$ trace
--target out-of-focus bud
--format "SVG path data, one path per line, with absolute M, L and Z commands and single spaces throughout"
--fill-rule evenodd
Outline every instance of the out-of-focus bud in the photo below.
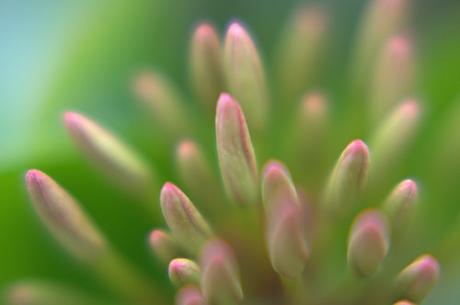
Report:
M 173 239 L 171 235 L 164 231 L 159 229 L 153 229 L 149 236 L 149 244 L 150 248 L 157 258 L 159 258 L 163 263 L 167 263 L 174 258 L 179 256 L 180 252 L 179 247 Z
M 372 65 L 379 51 L 382 47 L 387 39 L 401 31 L 408 19 L 408 8 L 410 0 L 372 0 L 369 5 L 360 28 L 362 32 L 358 34 L 358 40 L 356 44 L 355 59 L 355 76 L 353 79 L 361 85 L 368 75 L 369 69 Z
M 5 297 L 6 305 L 64 305 L 62 304 L 71 305 L 113 305 L 114 303 L 108 301 L 96 300 L 79 292 L 64 286 L 58 284 L 35 281 L 29 281 L 27 282 L 21 282 L 11 286 L 6 289 Z
M 324 203 L 326 209 L 335 212 L 341 212 L 350 208 L 350 206 L 365 183 L 368 169 L 369 157 L 369 152 L 366 144 L 360 140 L 354 140 L 345 148 L 337 162 L 327 183 L 325 192 Z
M 150 111 L 162 130 L 172 136 L 187 134 L 190 129 L 189 118 L 186 111 L 184 102 L 177 88 L 174 87 L 169 81 L 159 74 L 152 72 L 143 72 L 136 77 L 135 84 L 135 90 L 137 95 Z
M 178 241 L 183 248 L 190 252 L 195 254 L 199 252 L 204 242 L 210 238 L 213 234 L 209 226 L 190 200 L 180 189 L 173 184 L 168 182 L 162 187 L 160 198 L 163 215 L 176 240 Z
M 148 166 L 130 148 L 113 135 L 89 119 L 79 114 L 72 112 L 67 112 L 64 117 L 65 124 L 72 138 L 77 146 L 92 163 L 109 178 L 125 189 L 138 196 L 144 196 L 150 192 L 154 183 L 154 178 Z
M 224 51 L 224 73 L 229 91 L 241 104 L 248 118 L 249 125 L 256 130 L 261 130 L 266 124 L 268 108 L 268 94 L 266 84 L 265 75 L 259 55 L 251 38 L 241 24 L 234 22 L 228 28 L 225 40 Z
M 216 178 L 215 178 L 208 161 L 201 150 L 196 143 L 190 140 L 184 140 L 178 145 L 176 153 L 177 166 L 179 174 L 188 190 L 190 191 L 191 196 L 198 199 L 197 202 L 202 202 L 209 205 L 217 203 L 216 197 L 219 187 L 216 183 Z
M 270 259 L 274 269 L 283 276 L 292 277 L 296 277 L 303 271 L 308 254 L 308 249 L 307 242 L 303 225 L 303 212 L 301 206 L 295 187 L 292 182 L 289 172 L 282 164 L 276 161 L 271 161 L 265 166 L 262 184 L 262 194 L 266 217 L 266 230 Z
M 373 210 L 368 210 L 359 214 L 353 224 L 351 230 L 348 243 L 348 264 L 356 275 L 364 277 L 367 277 L 375 273 L 388 253 L 389 243 L 388 233 L 386 221 L 379 211 Z
M 401 300 L 403 301 L 399 301 L 393 304 L 394 305 L 417 305 L 411 302 L 406 300 Z
M 417 195 L 417 184 L 412 180 L 408 179 L 403 181 L 395 187 L 382 206 L 390 221 L 392 231 L 396 234 L 400 233 L 410 225 L 415 214 Z
M 419 125 L 421 110 L 419 105 L 415 100 L 409 99 L 400 104 L 394 111 L 382 124 L 377 130 L 373 137 L 370 145 L 373 155 L 373 161 L 370 172 L 372 182 L 375 183 L 375 180 L 384 179 L 389 171 L 399 160 L 413 139 Z
M 380 56 L 377 60 L 373 83 L 371 86 L 370 99 L 371 116 L 372 122 L 380 122 L 379 118 L 386 115 L 401 99 L 409 95 L 414 81 L 414 57 L 410 40 L 406 37 L 402 36 L 397 36 L 391 38 L 387 43 Z
M 197 26 L 194 32 L 191 42 L 190 58 L 191 80 L 197 95 L 203 105 L 209 112 L 214 111 L 215 107 L 214 103 L 224 88 L 224 83 L 222 67 L 222 49 L 217 32 L 213 26 L 207 23 L 202 23 Z
M 232 250 L 226 243 L 220 240 L 212 240 L 205 245 L 201 257 L 201 268 L 202 272 L 201 283 L 201 287 L 208 305 L 232 304 L 241 302 L 243 298 L 243 293 L 239 277 L 239 273 L 236 260 Z
M 108 252 L 108 247 L 105 240 L 80 208 L 78 203 L 60 186 L 48 176 L 42 172 L 37 170 L 29 170 L 26 175 L 26 181 L 28 192 L 34 208 L 41 220 L 46 226 L 54 237 L 73 255 L 85 262 L 95 262 Z
M 440 268 L 436 259 L 429 255 L 424 255 L 418 258 L 404 269 L 401 272 L 397 278 L 395 284 L 396 295 L 398 299 L 406 299 L 416 303 L 421 302 L 437 283 L 440 272 Z
M 258 194 L 258 180 L 256 159 L 250 136 L 243 113 L 239 105 L 230 95 L 224 93 L 220 95 L 217 107 L 216 122 L 216 137 L 219 162 L 225 188 L 229 196 L 232 200 L 241 204 L 251 204 L 256 202 Z
M 327 17 L 325 13 L 321 8 L 313 6 L 307 6 L 295 11 L 295 15 L 291 19 L 282 36 L 279 47 L 280 48 L 278 56 L 279 84 L 283 91 L 282 95 L 286 103 L 297 101 L 301 94 L 309 85 L 309 83 L 314 76 L 315 66 L 317 65 L 326 37 L 325 33 L 327 28 Z
M 169 265 L 168 271 L 169 277 L 172 283 L 178 287 L 187 285 L 192 284 L 199 285 L 200 281 L 201 274 L 200 267 L 194 261 L 184 258 L 176 258 L 171 261 Z
M 200 290 L 200 289 L 195 286 L 187 286 L 183 288 L 177 293 L 176 300 L 176 305 L 204 305 L 206 304 L 203 296 Z

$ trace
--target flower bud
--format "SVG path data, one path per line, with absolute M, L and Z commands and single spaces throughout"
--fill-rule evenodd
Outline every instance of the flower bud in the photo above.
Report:
M 439 277 L 440 269 L 439 265 L 435 258 L 429 255 L 424 255 L 418 258 L 404 269 L 401 272 L 397 278 L 395 284 L 396 293 L 398 298 L 402 299 L 406 299 L 416 303 L 421 302 L 437 283 Z
M 374 135 L 372 139 L 370 147 L 372 148 L 373 156 L 373 163 L 371 169 L 371 179 L 382 179 L 386 177 L 388 170 L 394 166 L 401 157 L 415 135 L 420 119 L 420 114 L 421 110 L 419 104 L 414 100 L 406 100 L 397 107 L 394 111 L 382 124 Z
M 191 195 L 199 200 L 199 202 L 210 204 L 216 204 L 216 193 L 219 187 L 216 183 L 216 178 L 215 178 L 208 160 L 206 158 L 202 151 L 195 142 L 188 140 L 184 140 L 178 145 L 176 153 L 177 167 L 181 178 Z
M 108 252 L 108 247 L 105 240 L 80 208 L 78 203 L 60 186 L 48 176 L 42 172 L 37 170 L 29 170 L 26 175 L 26 179 L 27 189 L 34 208 L 41 220 L 49 230 L 54 237 L 73 255 L 86 262 L 92 262 Z
M 190 128 L 189 121 L 185 107 L 185 104 L 177 88 L 176 88 L 166 79 L 158 73 L 150 72 L 145 72 L 138 75 L 135 81 L 135 90 L 137 95 L 150 111 L 162 130 L 172 136 L 177 136 L 187 132 Z
M 266 86 L 265 74 L 263 70 L 262 64 L 255 46 L 251 38 L 242 25 L 234 21 L 228 28 L 225 40 L 224 51 L 224 72 L 229 92 L 239 100 L 248 118 L 249 125 L 256 130 L 261 130 L 266 124 L 268 108 L 268 94 Z
M 352 226 L 348 243 L 348 264 L 356 275 L 364 277 L 367 277 L 375 273 L 378 269 L 388 252 L 389 245 L 386 221 L 381 213 L 375 210 L 367 210 L 358 215 Z
M 369 152 L 366 144 L 360 140 L 354 140 L 345 148 L 337 162 L 327 183 L 324 202 L 326 209 L 337 212 L 343 211 L 348 208 L 363 186 L 365 182 L 367 174 L 369 159 Z
M 149 238 L 149 245 L 152 251 L 162 262 L 166 263 L 173 259 L 173 258 L 178 257 L 180 252 L 177 243 L 173 240 L 172 236 L 163 230 L 155 229 L 150 233 Z
M 206 303 L 200 289 L 195 286 L 186 286 L 179 291 L 176 297 L 176 305 L 205 305 Z
M 201 287 L 208 305 L 241 303 L 243 297 L 243 293 L 239 277 L 239 273 L 236 261 L 232 249 L 224 242 L 220 240 L 212 240 L 205 245 L 201 257 L 201 266 L 202 272 L 201 283 Z
M 160 198 L 163 215 L 176 240 L 188 251 L 192 253 L 197 253 L 201 248 L 204 242 L 210 238 L 213 234 L 209 226 L 190 200 L 180 189 L 170 182 L 164 184 L 162 189 Z
M 417 305 L 411 302 L 406 300 L 401 300 L 403 301 L 399 301 L 393 304 L 394 305 Z
M 215 29 L 211 24 L 203 23 L 197 26 L 194 32 L 191 42 L 190 59 L 191 79 L 198 97 L 208 111 L 214 111 L 215 107 L 214 104 L 224 87 L 224 81 L 222 65 L 222 49 L 218 35 Z
M 171 261 L 169 265 L 168 271 L 169 277 L 171 281 L 174 285 L 178 287 L 183 286 L 190 284 L 194 284 L 199 285 L 200 281 L 201 272 L 199 266 L 194 261 L 184 258 L 176 258 Z
M 408 227 L 411 223 L 413 219 L 415 212 L 417 197 L 417 184 L 412 180 L 408 179 L 403 181 L 395 187 L 391 194 L 387 198 L 383 206 L 383 209 L 387 215 L 390 221 L 392 230 L 395 233 L 399 233 Z
M 375 73 L 370 95 L 371 119 L 378 122 L 381 117 L 386 115 L 400 100 L 410 94 L 414 79 L 414 61 L 411 43 L 408 38 L 401 36 L 395 36 L 390 39 L 385 46 L 381 55 L 377 60 Z
M 308 248 L 304 229 L 303 228 L 303 213 L 297 193 L 287 169 L 280 163 L 276 161 L 270 161 L 265 167 L 262 183 L 262 194 L 266 217 L 266 232 L 270 259 L 274 269 L 283 276 L 292 277 L 296 277 L 303 271 L 308 254 Z
M 89 119 L 79 114 L 72 112 L 67 112 L 64 117 L 65 124 L 72 138 L 77 146 L 90 161 L 104 174 L 109 178 L 125 189 L 137 195 L 144 195 L 148 193 L 154 183 L 154 179 L 147 165 L 126 145 L 113 135 Z
M 230 95 L 224 93 L 220 95 L 217 107 L 216 122 L 216 135 L 218 155 L 220 167 L 224 185 L 228 195 L 232 200 L 241 204 L 253 204 L 257 199 L 258 193 L 257 168 L 255 155 L 246 123 L 245 118 L 239 105 Z
M 278 61 L 279 79 L 279 84 L 283 91 L 283 96 L 288 103 L 296 101 L 302 91 L 310 85 L 309 83 L 313 77 L 325 42 L 327 25 L 327 17 L 325 13 L 321 8 L 313 6 L 307 6 L 297 10 L 285 30 L 279 45 L 279 57 Z

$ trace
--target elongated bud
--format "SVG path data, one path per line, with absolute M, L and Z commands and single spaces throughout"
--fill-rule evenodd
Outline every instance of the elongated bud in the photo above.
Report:
M 223 93 L 219 98 L 216 117 L 216 137 L 219 162 L 225 188 L 230 198 L 236 202 L 243 204 L 251 204 L 256 201 L 258 189 L 257 183 L 257 168 L 255 155 L 246 123 L 245 118 L 239 105 L 230 95 Z
M 222 62 L 222 49 L 217 32 L 211 24 L 203 23 L 196 27 L 191 42 L 190 66 L 192 83 L 194 87 L 198 97 L 207 110 L 214 111 L 215 107 L 214 103 L 224 88 L 224 82 Z
M 181 135 L 187 132 L 190 128 L 188 117 L 185 108 L 185 104 L 177 88 L 174 87 L 169 81 L 159 74 L 152 72 L 143 72 L 138 75 L 135 81 L 135 90 L 137 95 L 150 111 L 161 128 L 170 135 L 173 136 Z
M 92 262 L 108 252 L 108 247 L 106 242 L 92 223 L 82 211 L 76 201 L 60 186 L 48 176 L 40 171 L 36 170 L 29 170 L 26 175 L 26 179 L 27 189 L 34 208 L 41 220 L 46 226 L 54 237 L 72 254 L 78 258 L 86 262 Z
M 199 285 L 200 281 L 201 274 L 200 267 L 194 261 L 184 258 L 176 258 L 170 262 L 168 271 L 169 277 L 172 283 L 178 287 L 187 285 L 192 284 Z
M 6 305 L 64 305 L 62 304 L 71 305 L 113 305 L 114 303 L 94 299 L 79 292 L 59 284 L 41 282 L 37 281 L 28 281 L 26 282 L 21 282 L 8 287 L 6 291 Z
M 366 68 L 371 66 L 377 54 L 387 39 L 401 30 L 408 20 L 408 9 L 410 0 L 374 0 L 370 2 L 360 27 L 361 32 L 358 36 L 357 49 L 355 53 L 356 63 L 356 71 L 357 76 L 360 80 L 364 80 L 366 76 Z
M 72 138 L 77 146 L 83 153 L 102 173 L 122 187 L 136 195 L 144 195 L 148 193 L 154 183 L 154 179 L 149 168 L 134 151 L 109 132 L 94 122 L 82 115 L 72 112 L 67 112 L 64 117 L 65 124 Z
M 388 197 L 383 205 L 383 209 L 387 215 L 391 223 L 392 231 L 397 234 L 407 228 L 412 222 L 415 212 L 417 197 L 417 184 L 412 180 L 408 179 L 403 181 L 394 188 L 392 192 Z
M 386 173 L 397 163 L 409 145 L 414 137 L 420 120 L 420 105 L 414 100 L 406 100 L 398 106 L 390 116 L 383 122 L 374 135 L 370 146 L 373 150 L 373 164 L 371 170 L 372 180 L 377 179 L 382 179 L 386 177 Z
M 399 301 L 393 304 L 394 305 L 417 305 L 411 302 L 406 300 L 401 300 L 403 301 Z
M 266 217 L 266 230 L 269 252 L 272 265 L 275 270 L 282 275 L 289 277 L 297 277 L 303 270 L 308 254 L 308 248 L 303 226 L 303 213 L 300 201 L 288 171 L 282 164 L 276 161 L 270 161 L 265 167 L 262 185 L 262 191 Z
M 325 13 L 321 8 L 313 6 L 306 6 L 296 11 L 281 37 L 278 63 L 279 75 L 279 83 L 283 90 L 283 97 L 287 98 L 286 102 L 295 102 L 304 89 L 308 87 L 309 83 L 314 75 L 315 66 L 318 62 L 326 37 L 327 17 Z
M 226 35 L 224 49 L 224 72 L 228 88 L 231 94 L 239 100 L 248 118 L 249 125 L 257 130 L 262 129 L 266 124 L 268 108 L 268 95 L 266 85 L 265 74 L 256 48 L 251 38 L 241 24 L 234 22 L 229 27 Z
M 351 204 L 364 184 L 366 179 L 369 160 L 369 152 L 366 144 L 360 140 L 353 140 L 345 149 L 338 160 L 328 181 L 325 194 L 324 203 L 327 209 L 338 212 L 343 211 Z
M 406 299 L 416 303 L 421 302 L 429 292 L 430 292 L 437 282 L 439 277 L 440 269 L 439 265 L 436 259 L 429 255 L 424 255 L 418 258 L 403 270 L 401 272 L 397 278 L 395 284 L 396 293 L 399 299 Z
M 410 91 L 414 82 L 414 61 L 411 43 L 408 38 L 401 36 L 397 36 L 391 38 L 387 43 L 377 61 L 374 79 L 370 95 L 371 116 L 373 121 L 377 121 L 396 105 L 400 100 L 411 93 Z
M 173 258 L 178 257 L 180 253 L 179 246 L 173 239 L 171 235 L 163 230 L 155 229 L 150 233 L 149 238 L 149 244 L 150 248 L 157 258 L 159 258 L 163 263 L 167 263 L 173 259 Z
M 348 243 L 348 264 L 356 275 L 360 276 L 367 277 L 375 273 L 388 253 L 389 243 L 386 221 L 381 213 L 375 210 L 367 210 L 358 215 L 352 226 Z
M 160 196 L 162 212 L 165 219 L 175 238 L 177 239 L 181 246 L 192 253 L 197 253 L 201 248 L 204 242 L 212 236 L 212 232 L 209 226 L 190 200 L 180 189 L 170 182 L 164 184 Z
M 220 240 L 212 240 L 205 245 L 201 257 L 201 266 L 202 272 L 201 283 L 201 287 L 208 305 L 240 303 L 243 298 L 243 293 L 239 277 L 239 273 L 237 265 L 232 249 L 224 242 Z
M 204 305 L 206 304 L 203 296 L 200 290 L 200 289 L 195 286 L 186 286 L 179 291 L 176 297 L 176 305 Z
M 184 140 L 178 145 L 176 153 L 177 166 L 180 176 L 193 197 L 197 198 L 201 202 L 209 204 L 215 204 L 216 193 L 218 192 L 219 187 L 216 183 L 216 179 L 212 171 L 210 164 L 197 144 L 190 140 Z

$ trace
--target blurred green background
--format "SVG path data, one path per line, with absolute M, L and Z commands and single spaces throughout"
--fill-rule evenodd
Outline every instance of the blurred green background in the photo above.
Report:
M 208 20 L 216 24 L 222 32 L 229 21 L 236 18 L 247 24 L 258 44 L 265 59 L 272 57 L 275 44 L 285 20 L 300 1 L 249 0 L 199 0 L 195 1 L 165 0 L 58 1 L 54 0 L 30 1 L 2 0 L 0 5 L 0 286 L 22 278 L 64 279 L 96 291 L 100 288 L 82 268 L 61 252 L 47 236 L 30 209 L 23 186 L 23 174 L 29 168 L 39 168 L 50 174 L 78 198 L 114 244 L 141 266 L 149 266 L 151 273 L 161 277 L 165 276 L 150 258 L 146 247 L 140 248 L 145 242 L 145 234 L 153 225 L 140 209 L 97 175 L 73 149 L 61 124 L 61 112 L 71 109 L 84 112 L 118 133 L 143 152 L 151 155 L 166 178 L 171 177 L 168 156 L 152 139 L 146 119 L 135 102 L 131 88 L 132 79 L 137 71 L 146 67 L 154 67 L 170 76 L 184 91 L 188 89 L 187 56 L 189 37 L 193 27 L 199 20 Z M 414 0 L 412 30 L 416 36 L 419 67 L 419 83 L 417 95 L 423 99 L 433 115 L 431 120 L 442 120 L 442 114 L 448 111 L 460 91 L 460 4 L 458 0 L 445 1 Z M 367 1 L 349 0 L 321 0 L 331 13 L 333 42 L 325 68 L 323 88 L 330 93 L 340 92 L 346 76 L 344 63 L 349 58 L 359 18 Z M 431 298 L 435 304 L 455 304 L 459 296 L 460 278 L 450 277 Z M 450 200 L 446 221 L 453 221 L 451 211 L 458 211 L 459 193 L 452 190 L 446 198 Z

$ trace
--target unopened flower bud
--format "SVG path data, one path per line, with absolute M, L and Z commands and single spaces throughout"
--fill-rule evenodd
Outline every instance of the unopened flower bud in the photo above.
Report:
M 220 240 L 212 240 L 206 244 L 202 252 L 201 259 L 201 268 L 202 272 L 201 283 L 201 287 L 208 305 L 228 304 L 239 303 L 243 300 L 243 293 L 240 281 L 237 263 L 232 250 L 226 243 Z
M 60 186 L 48 176 L 42 172 L 37 170 L 28 170 L 26 177 L 26 181 L 28 192 L 34 208 L 41 220 L 46 226 L 55 238 L 72 254 L 86 262 L 92 262 L 108 252 L 108 247 L 105 240 L 80 208 L 78 203 Z
M 369 157 L 369 152 L 366 144 L 360 140 L 354 140 L 345 148 L 337 162 L 326 186 L 326 191 L 324 200 L 325 208 L 331 211 L 339 212 L 346 210 L 355 198 L 365 183 L 368 169 Z
M 67 112 L 64 117 L 65 124 L 72 138 L 77 146 L 92 163 L 103 173 L 110 179 L 134 194 L 141 195 L 146 195 L 152 187 L 154 180 L 153 176 L 149 168 L 139 156 L 115 136 L 91 120 L 77 113 L 71 112 Z
M 270 259 L 274 269 L 283 276 L 292 277 L 298 276 L 303 270 L 308 254 L 307 242 L 303 225 L 303 213 L 300 201 L 288 171 L 282 164 L 276 161 L 270 161 L 265 167 L 262 183 L 262 194 L 266 217 L 266 232 Z
M 168 271 L 169 277 L 172 283 L 178 287 L 193 284 L 199 285 L 200 281 L 201 272 L 199 266 L 194 261 L 184 258 L 176 258 L 171 261 L 169 265 Z
M 437 283 L 440 272 L 440 268 L 436 259 L 429 255 L 424 255 L 418 258 L 404 269 L 401 272 L 397 278 L 395 284 L 396 296 L 401 299 L 406 299 L 416 303 L 421 302 Z
M 222 63 L 222 49 L 218 35 L 215 29 L 211 24 L 203 23 L 197 26 L 194 32 L 191 42 L 190 59 L 191 79 L 198 97 L 207 110 L 214 111 L 215 107 L 214 104 L 220 93 L 224 88 L 224 81 Z
M 406 300 L 401 300 L 403 301 L 399 301 L 393 304 L 394 305 L 417 305 L 411 302 Z
M 192 253 L 198 253 L 200 250 L 204 242 L 212 236 L 212 232 L 209 226 L 190 200 L 180 189 L 170 182 L 164 184 L 162 189 L 160 198 L 163 215 L 174 236 L 181 246 Z
M 200 289 L 195 286 L 187 286 L 179 290 L 176 297 L 176 305 L 205 305 L 206 303 Z
M 218 156 L 224 185 L 228 195 L 233 200 L 241 204 L 251 204 L 256 201 L 258 194 L 258 181 L 256 159 L 250 136 L 243 113 L 239 105 L 229 94 L 224 93 L 220 95 L 217 107 L 216 122 L 216 133 Z
M 392 230 L 395 234 L 399 233 L 410 225 L 413 219 L 415 212 L 417 197 L 417 184 L 412 180 L 408 179 L 403 181 L 395 187 L 391 194 L 387 198 L 383 206 L 383 209 L 387 215 L 390 221 Z
M 348 263 L 354 273 L 360 276 L 367 277 L 375 273 L 388 253 L 389 243 L 386 221 L 381 213 L 375 210 L 367 210 L 358 215 L 352 226 L 348 243 Z
M 256 130 L 262 129 L 266 124 L 268 108 L 268 95 L 266 85 L 265 75 L 259 55 L 255 46 L 250 36 L 241 24 L 234 22 L 228 28 L 225 40 L 224 51 L 224 72 L 229 92 L 239 100 L 248 118 L 249 125 Z
M 180 252 L 179 247 L 170 234 L 162 230 L 156 229 L 150 233 L 149 238 L 149 245 L 153 253 L 164 263 L 168 262 L 179 255 Z

